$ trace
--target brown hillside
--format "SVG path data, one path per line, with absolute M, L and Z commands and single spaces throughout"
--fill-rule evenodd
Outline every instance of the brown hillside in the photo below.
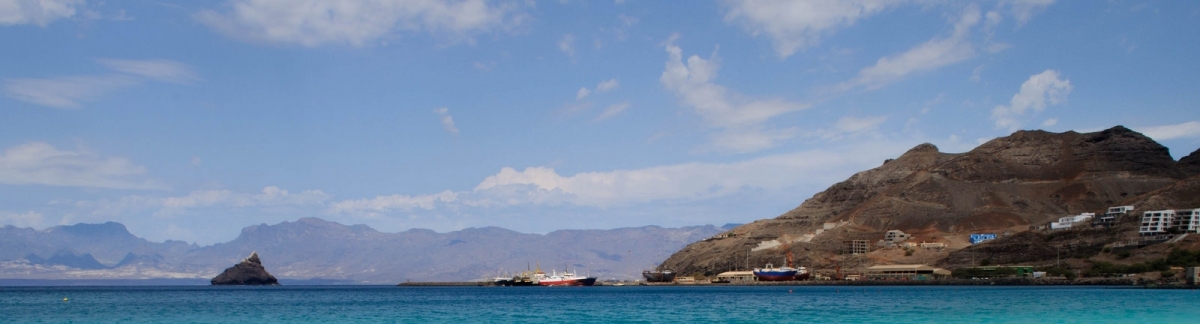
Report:
M 888 230 L 898 229 L 914 235 L 913 241 L 944 242 L 951 252 L 963 248 L 970 233 L 1018 233 L 1060 217 L 1087 212 L 1103 213 L 1107 207 L 1137 202 L 1144 197 L 1146 206 L 1177 206 L 1194 203 L 1200 181 L 1193 178 L 1181 182 L 1191 171 L 1185 167 L 1199 162 L 1174 161 L 1166 148 L 1143 135 L 1120 126 L 1109 129 L 1094 133 L 1023 131 L 987 142 L 968 152 L 959 154 L 940 153 L 932 144 L 922 144 L 874 169 L 861 172 L 815 195 L 796 208 L 773 219 L 761 220 L 730 230 L 731 237 L 696 242 L 665 260 L 662 266 L 687 274 L 713 274 L 732 269 L 759 266 L 768 261 L 779 263 L 785 249 L 792 251 L 802 265 L 825 269 L 841 266 L 847 269 L 877 263 L 914 262 L 935 263 L 949 256 L 946 252 L 922 252 L 909 256 L 872 252 L 863 257 L 849 259 L 840 255 L 843 240 L 866 239 L 874 246 Z M 1174 186 L 1180 187 L 1168 193 L 1162 190 Z M 772 241 L 785 243 L 772 249 Z M 1109 233 L 1105 237 L 1115 237 L 1120 235 Z

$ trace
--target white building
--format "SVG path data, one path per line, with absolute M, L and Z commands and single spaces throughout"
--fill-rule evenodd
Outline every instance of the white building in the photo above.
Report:
M 1095 217 L 1095 213 L 1081 213 L 1080 215 L 1070 216 L 1059 218 L 1058 221 L 1054 222 L 1050 224 L 1052 230 L 1067 229 L 1071 228 L 1073 224 L 1087 221 Z
M 1144 236 L 1149 235 L 1154 235 L 1166 233 L 1169 228 L 1173 225 L 1175 214 L 1175 210 L 1161 210 L 1157 211 L 1148 211 L 1143 214 L 1141 225 L 1139 228 L 1139 234 Z
M 1200 233 L 1200 208 L 1195 209 L 1179 210 L 1175 210 L 1175 216 L 1172 222 L 1172 227 L 1177 228 L 1187 233 Z
M 905 233 L 899 230 L 889 230 L 885 235 L 884 241 L 892 243 L 897 243 L 902 242 L 912 237 L 910 235 Z
M 1105 226 L 1105 227 L 1113 225 L 1118 217 L 1125 215 L 1133 210 L 1134 206 L 1131 205 L 1127 206 L 1123 206 L 1109 207 L 1105 214 L 1093 220 L 1092 224 L 1095 226 Z
M 1133 210 L 1134 206 L 1130 205 L 1128 206 L 1123 206 L 1109 207 L 1106 213 L 1106 215 L 1118 215 L 1125 214 Z

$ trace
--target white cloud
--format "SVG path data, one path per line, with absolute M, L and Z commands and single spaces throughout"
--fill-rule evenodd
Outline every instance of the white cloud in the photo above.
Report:
M 151 197 L 135 195 L 126 196 L 116 200 L 77 201 L 70 204 L 89 211 L 93 215 L 126 216 L 144 211 L 153 211 L 154 215 L 161 216 L 184 214 L 191 210 L 219 208 L 265 208 L 287 206 L 323 206 L 331 196 L 319 190 L 306 190 L 296 193 L 274 186 L 263 187 L 260 192 L 239 192 L 222 189 L 200 190 L 193 191 L 183 196 L 161 197 Z
M 576 100 L 581 100 L 585 98 L 594 93 L 601 93 L 610 91 L 619 87 L 620 83 L 616 78 L 604 81 L 597 84 L 594 91 L 589 89 L 586 87 L 582 87 L 577 91 L 576 96 Z
M 1024 25 L 1035 14 L 1056 1 L 1054 0 L 1010 0 L 1002 2 L 1009 6 L 1010 11 L 1017 20 L 1018 26 Z
M 294 43 L 312 47 L 329 43 L 361 46 L 403 32 L 425 32 L 437 36 L 442 36 L 452 42 L 473 41 L 472 35 L 514 28 L 522 24 L 527 16 L 517 12 L 515 5 L 495 5 L 482 0 L 415 1 L 359 0 L 329 1 L 315 0 L 230 0 L 224 13 L 206 9 L 195 16 L 200 22 L 228 36 L 246 40 L 279 43 Z
M 176 83 L 189 83 L 199 80 L 198 76 L 194 73 L 189 65 L 173 61 L 165 60 L 131 60 L 109 59 L 99 59 L 98 62 L 102 65 L 112 70 L 129 75 L 144 77 L 152 80 Z
M 774 117 L 807 108 L 811 105 L 790 102 L 782 99 L 752 100 L 713 82 L 720 67 L 715 51 L 708 60 L 693 55 L 684 62 L 681 48 L 673 43 L 677 35 L 667 41 L 665 48 L 669 56 L 659 81 L 680 99 L 684 105 L 693 109 L 710 126 L 721 130 L 713 135 L 713 144 L 717 150 L 743 153 L 756 151 L 774 146 L 780 141 L 793 137 L 796 132 L 786 129 L 782 130 L 770 129 L 762 124 Z
M 701 200 L 724 196 L 749 188 L 775 191 L 804 184 L 827 185 L 852 171 L 877 162 L 897 152 L 897 145 L 885 146 L 882 142 L 859 146 L 866 149 L 839 151 L 816 150 L 769 156 L 731 163 L 689 163 L 637 169 L 579 173 L 571 176 L 562 176 L 549 167 L 531 167 L 519 172 L 512 168 L 503 168 L 500 172 L 485 179 L 473 189 L 474 197 L 469 199 L 486 199 L 492 191 L 516 188 L 517 194 L 503 196 L 519 198 L 500 201 L 506 204 L 555 203 L 561 202 L 575 205 L 602 207 L 642 203 L 663 200 Z M 553 194 L 554 200 L 546 197 Z
M 969 78 L 970 81 L 975 82 L 979 82 L 981 79 L 982 72 L 984 71 L 985 66 L 983 65 L 979 65 L 972 70 L 972 74 Z
M 42 142 L 34 142 L 9 148 L 0 155 L 0 183 L 15 185 L 38 185 L 124 189 L 165 189 L 164 185 L 154 180 L 145 178 L 146 171 L 144 167 L 133 164 L 127 159 L 116 157 L 103 157 L 87 151 L 64 151 Z
M 1057 118 L 1051 118 L 1046 120 L 1040 125 L 1043 127 L 1051 127 L 1057 124 L 1058 120 Z
M 134 78 L 123 75 L 105 75 L 103 76 L 68 76 L 42 79 L 28 78 L 8 79 L 4 80 L 3 87 L 4 93 L 9 97 L 17 100 L 53 108 L 68 109 L 82 107 L 82 102 L 94 100 L 103 95 L 120 88 L 134 85 L 138 83 Z
M 1047 105 L 1055 105 L 1065 101 L 1072 88 L 1068 79 L 1061 79 L 1057 71 L 1049 69 L 1041 73 L 1032 76 L 1022 84 L 1020 90 L 1011 100 L 1009 106 L 999 105 L 993 109 L 992 116 L 997 128 L 1007 128 L 1011 131 L 1015 131 L 1021 127 L 1020 117 L 1025 115 L 1027 111 L 1040 112 L 1044 110 Z
M 561 40 L 557 43 L 558 49 L 566 54 L 570 57 L 575 58 L 575 53 L 574 43 L 575 39 L 574 36 L 570 34 L 565 34 Z
M 165 198 L 160 200 L 155 200 L 160 208 L 167 210 L 219 206 L 243 207 L 292 205 L 296 206 L 313 205 L 319 205 L 331 197 L 320 190 L 306 190 L 299 193 L 291 193 L 287 190 L 274 186 L 267 186 L 259 193 L 254 194 L 248 193 L 239 193 L 227 190 L 207 190 L 193 191 L 186 196 Z
M 817 45 L 822 37 L 831 34 L 837 29 L 852 26 L 859 20 L 881 12 L 889 6 L 903 3 L 903 1 L 869 0 L 835 0 L 789 1 L 726 0 L 724 5 L 728 10 L 725 16 L 725 21 L 739 25 L 745 30 L 755 36 L 765 34 L 772 39 L 776 53 L 780 58 L 785 58 L 800 50 Z
M 0 2 L 0 25 L 13 25 L 32 24 L 44 27 L 55 20 L 69 18 L 75 15 L 77 11 L 85 6 L 85 0 L 5 0 Z
M 597 92 L 606 92 L 617 88 L 620 84 L 618 80 L 614 78 L 609 80 L 600 82 L 597 86 L 596 89 Z
M 456 127 L 452 117 L 449 113 L 448 108 L 444 107 L 434 109 L 434 111 L 439 117 L 442 125 L 446 132 L 456 135 L 459 134 L 459 130 Z
M 44 225 L 42 221 L 43 219 L 43 215 L 36 212 L 30 211 L 23 213 L 19 213 L 7 211 L 0 211 L 0 224 L 11 225 L 18 227 L 41 227 Z
M 95 100 L 104 95 L 119 89 L 138 85 L 150 81 L 156 81 L 176 83 L 189 83 L 200 80 L 189 65 L 167 60 L 149 60 L 143 61 L 131 60 L 99 59 L 98 63 L 114 71 L 115 73 L 100 75 L 67 76 L 47 78 L 27 78 L 5 79 L 3 83 L 3 92 L 10 98 L 43 106 L 64 109 L 81 108 L 84 102 Z
M 1182 138 L 1200 137 L 1200 121 L 1191 121 L 1173 125 L 1151 126 L 1138 128 L 1141 133 L 1157 141 L 1161 141 Z
M 331 204 L 330 211 L 334 213 L 358 213 L 362 212 L 371 213 L 377 213 L 395 211 L 406 211 L 414 209 L 423 209 L 428 210 L 433 209 L 440 203 L 448 203 L 457 201 L 457 194 L 448 190 L 439 193 L 413 196 L 407 195 L 398 195 L 378 196 L 372 199 L 343 200 Z
M 483 71 L 489 71 L 493 69 L 496 65 L 496 62 L 490 62 L 484 63 L 486 62 L 475 61 L 474 63 L 473 61 L 473 66 L 477 69 Z
M 861 69 L 856 77 L 840 84 L 835 87 L 835 91 L 845 91 L 855 88 L 862 87 L 868 89 L 876 89 L 902 79 L 910 74 L 933 70 L 948 65 L 963 61 L 975 56 L 976 52 L 968 38 L 971 27 L 977 25 L 981 19 L 979 10 L 977 6 L 970 6 L 958 19 L 954 25 L 954 31 L 949 37 L 932 39 L 914 47 L 898 55 L 880 58 L 875 65 Z
M 628 102 L 623 102 L 608 106 L 601 114 L 593 120 L 597 122 L 605 120 L 619 114 L 631 106 Z

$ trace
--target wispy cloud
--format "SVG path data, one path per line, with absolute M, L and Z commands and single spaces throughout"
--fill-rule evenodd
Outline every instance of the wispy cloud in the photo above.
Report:
M 861 69 L 857 76 L 834 87 L 835 92 L 842 92 L 857 88 L 876 89 L 900 80 L 913 73 L 928 71 L 963 61 L 975 56 L 976 52 L 968 38 L 971 27 L 980 23 L 981 15 L 977 6 L 970 6 L 958 19 L 950 36 L 941 38 L 935 38 L 918 45 L 902 53 L 892 56 L 880 58 L 875 65 Z
M 8 0 L 4 1 L 0 1 L 0 25 L 13 25 L 32 24 L 44 27 L 55 20 L 73 17 L 79 11 L 84 8 L 86 4 L 84 0 L 45 0 L 31 1 Z
M 603 81 L 597 84 L 594 91 L 586 87 L 581 87 L 576 93 L 576 100 L 581 100 L 586 98 L 594 93 L 602 93 L 610 91 L 619 88 L 620 84 L 618 80 L 614 78 L 609 80 Z
M 822 37 L 827 36 L 838 29 L 852 26 L 860 20 L 881 12 L 888 7 L 903 3 L 903 1 L 866 0 L 811 1 L 767 1 L 745 0 L 725 0 L 724 4 L 728 11 L 725 17 L 726 21 L 740 26 L 753 35 L 766 34 L 771 39 L 777 55 L 783 59 L 800 50 L 817 45 Z
M 452 117 L 449 113 L 449 109 L 445 107 L 435 108 L 434 111 L 439 117 L 442 125 L 446 132 L 455 135 L 459 134 L 459 131 L 454 122 Z
M 43 215 L 36 212 L 30 211 L 22 213 L 7 211 L 0 211 L 0 224 L 6 224 L 18 227 L 43 227 Z
M 887 116 L 869 116 L 865 117 L 845 116 L 836 121 L 831 127 L 818 129 L 810 135 L 827 140 L 839 140 L 859 134 L 863 134 L 877 131 L 880 125 L 887 120 Z
M 112 70 L 129 75 L 142 77 L 151 80 L 183 84 L 191 83 L 199 80 L 198 76 L 189 65 L 178 62 L 167 60 L 132 60 L 110 59 L 98 59 L 97 62 L 106 67 Z
M 347 44 L 353 46 L 364 46 L 403 32 L 422 32 L 441 37 L 450 42 L 473 42 L 473 35 L 512 29 L 522 25 L 527 18 L 515 4 L 495 4 L 481 0 L 423 1 L 354 0 L 336 1 L 308 0 L 281 1 L 273 0 L 229 0 L 226 11 L 204 10 L 195 15 L 196 19 L 213 29 L 233 38 L 274 43 L 292 43 L 310 47 L 328 44 Z
M 811 105 L 792 102 L 781 99 L 750 99 L 713 82 L 720 67 L 715 50 L 708 60 L 695 55 L 688 57 L 686 63 L 683 59 L 682 49 L 673 42 L 679 36 L 674 34 L 664 47 L 669 56 L 659 81 L 677 96 L 685 106 L 689 107 L 704 119 L 709 126 L 720 130 L 712 134 L 714 150 L 743 153 L 756 151 L 775 146 L 779 142 L 796 136 L 795 129 L 777 129 L 764 125 L 770 118 L 807 108 Z
M 1200 137 L 1200 121 L 1191 121 L 1172 125 L 1150 126 L 1136 128 L 1145 135 L 1159 141 L 1171 140 L 1175 139 Z
M 1001 2 L 1003 5 L 1007 5 L 1011 13 L 1017 20 L 1018 27 L 1023 25 L 1031 19 L 1033 15 L 1047 7 L 1055 2 L 1055 0 L 1009 0 Z
M 996 128 L 1006 128 L 1010 131 L 1014 131 L 1020 128 L 1022 124 L 1021 117 L 1025 115 L 1028 110 L 1035 113 L 1043 111 L 1049 105 L 1055 105 L 1065 101 L 1072 88 L 1069 80 L 1060 77 L 1059 73 L 1054 70 L 1047 70 L 1041 73 L 1032 76 L 1022 84 L 1019 92 L 1012 97 L 1009 105 L 998 105 L 993 109 L 991 118 L 995 121 Z
M 597 122 L 605 120 L 615 116 L 619 114 L 631 106 L 628 102 L 623 102 L 608 106 L 603 112 L 593 120 Z
M 150 81 L 184 84 L 198 81 L 199 77 L 195 74 L 190 66 L 182 63 L 166 60 L 133 60 L 99 59 L 98 63 L 114 71 L 114 73 L 95 75 L 65 76 L 46 78 L 22 78 L 4 79 L 3 84 L 3 92 L 10 98 L 43 106 L 64 109 L 82 108 L 85 102 L 96 100 L 104 95 L 119 89 L 138 85 Z
M 40 141 L 7 148 L 0 156 L 0 183 L 15 185 L 38 185 L 124 189 L 166 189 L 166 186 L 155 180 L 146 178 L 146 168 L 134 164 L 125 158 L 100 156 L 84 150 L 74 151 L 61 150 Z
M 448 190 L 437 194 L 413 195 L 395 195 L 379 196 L 369 199 L 355 199 L 338 201 L 331 204 L 329 210 L 334 213 L 383 213 L 395 211 L 407 211 L 415 209 L 421 209 L 430 210 L 435 208 L 440 203 L 449 203 L 457 201 L 457 194 Z
M 574 48 L 575 37 L 570 34 L 566 34 L 558 41 L 557 45 L 558 49 L 572 58 L 576 57 L 575 56 L 575 46 Z

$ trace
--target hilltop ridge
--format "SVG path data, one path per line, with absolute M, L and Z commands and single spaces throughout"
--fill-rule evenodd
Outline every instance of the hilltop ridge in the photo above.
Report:
M 801 205 L 774 218 L 761 220 L 729 230 L 723 239 L 693 243 L 668 258 L 662 266 L 684 273 L 713 274 L 732 269 L 744 269 L 772 261 L 778 263 L 784 250 L 793 251 L 801 264 L 823 268 L 909 262 L 936 263 L 949 257 L 951 252 L 968 247 L 967 236 L 972 233 L 1020 233 L 1060 217 L 1088 212 L 1103 212 L 1109 206 L 1137 204 L 1142 207 L 1167 208 L 1200 207 L 1188 193 L 1200 186 L 1200 180 L 1188 176 L 1197 173 L 1200 154 L 1193 153 L 1177 162 L 1169 154 L 1168 149 L 1148 137 L 1119 125 L 1102 131 L 1092 133 L 1032 131 L 1019 131 L 987 142 L 965 153 L 943 153 L 930 143 L 921 144 L 875 168 L 859 172 L 804 201 Z M 844 258 L 843 240 L 867 240 L 873 247 L 887 230 L 900 230 L 913 236 L 911 241 L 944 243 L 949 249 L 927 253 L 917 253 L 920 258 L 885 252 L 868 254 L 868 258 Z M 1129 235 L 1122 231 L 1114 239 Z

